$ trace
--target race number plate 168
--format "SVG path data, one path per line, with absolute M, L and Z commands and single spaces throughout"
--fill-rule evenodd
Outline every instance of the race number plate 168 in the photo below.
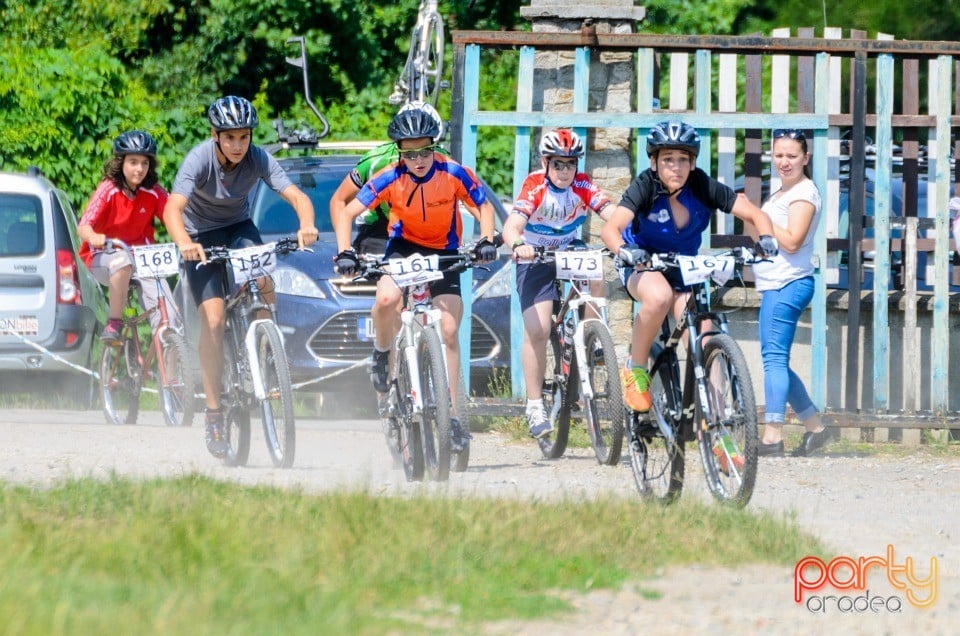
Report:
M 157 244 L 136 246 L 132 248 L 134 256 L 137 276 L 141 278 L 165 278 L 177 274 L 179 267 L 179 259 L 176 245 L 172 243 Z

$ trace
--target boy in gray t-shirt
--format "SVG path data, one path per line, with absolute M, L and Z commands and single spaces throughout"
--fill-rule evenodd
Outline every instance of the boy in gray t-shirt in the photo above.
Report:
M 256 112 L 250 101 L 240 97 L 228 96 L 217 100 L 208 110 L 212 138 L 197 145 L 188 154 L 178 172 L 164 212 L 164 222 L 184 261 L 205 261 L 204 247 L 223 245 L 232 248 L 263 244 L 260 235 L 250 216 L 249 195 L 260 178 L 294 208 L 300 222 L 297 238 L 301 248 L 311 245 L 318 239 L 313 206 L 306 194 L 293 184 L 274 158 L 251 142 L 253 129 L 259 124 Z M 204 267 L 186 266 L 185 272 L 200 318 L 199 352 L 206 402 L 206 442 L 209 452 L 216 457 L 224 457 L 228 449 L 220 404 L 221 372 L 223 357 L 222 339 L 225 321 L 225 268 L 222 263 Z

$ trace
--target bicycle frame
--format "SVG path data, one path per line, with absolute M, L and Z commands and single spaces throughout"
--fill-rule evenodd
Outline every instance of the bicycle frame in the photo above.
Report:
M 403 291 L 405 298 L 405 307 L 401 313 L 401 329 L 395 340 L 394 348 L 397 359 L 402 354 L 404 362 L 410 372 L 409 378 L 413 400 L 413 415 L 420 415 L 423 410 L 423 398 L 420 382 L 419 365 L 417 359 L 417 349 L 420 329 L 414 328 L 414 322 L 419 322 L 422 327 L 434 329 L 441 341 L 443 358 L 445 369 L 447 361 L 447 351 L 442 336 L 440 325 L 441 311 L 433 306 L 428 284 L 422 283 Z M 422 301 L 414 302 L 414 292 L 424 293 L 421 287 L 425 288 L 426 297 Z M 400 362 L 396 359 L 395 364 Z M 396 367 L 394 375 L 396 378 Z
M 591 320 L 606 323 L 607 318 L 606 305 L 606 299 L 592 296 L 589 287 L 589 280 L 570 281 L 566 295 L 562 297 L 560 308 L 555 317 L 553 324 L 554 329 L 561 328 L 568 314 L 572 312 L 574 327 L 574 352 L 578 365 L 586 365 L 587 355 L 585 346 L 584 335 L 586 326 Z M 583 395 L 588 398 L 594 398 L 593 390 L 588 375 L 581 373 L 579 379 Z M 579 318 L 587 306 L 591 306 L 599 317 Z M 556 285 L 560 286 L 563 282 L 558 280 Z M 565 341 L 564 347 L 570 346 Z
M 275 307 L 264 301 L 256 278 L 251 278 L 230 295 L 227 301 L 225 311 L 228 320 L 240 328 L 232 331 L 234 349 L 238 354 L 244 352 L 245 356 L 238 356 L 237 362 L 243 366 L 240 376 L 244 384 L 244 391 L 255 395 L 257 399 L 263 400 L 266 396 L 265 386 L 259 366 L 250 364 L 257 356 L 255 337 L 256 326 L 263 322 L 276 322 Z M 270 318 L 251 319 L 262 310 L 270 311 Z M 239 340 L 242 334 L 243 341 Z

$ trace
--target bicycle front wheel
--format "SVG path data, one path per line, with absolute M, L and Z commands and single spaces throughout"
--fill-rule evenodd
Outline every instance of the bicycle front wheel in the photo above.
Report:
M 133 342 L 126 338 L 116 343 L 105 343 L 102 348 L 99 369 L 101 390 L 104 412 L 107 422 L 111 424 L 136 424 L 139 410 L 139 399 L 142 386 L 142 373 Z
M 262 422 L 267 448 L 274 466 L 284 468 L 290 468 L 294 462 L 296 439 L 293 392 L 288 364 L 279 330 L 273 322 L 261 322 L 256 325 L 255 338 L 257 349 L 257 361 L 264 386 L 265 396 L 261 403 Z
M 192 426 L 196 405 L 194 388 L 197 382 L 197 370 L 191 362 L 190 350 L 184 336 L 171 330 L 166 335 L 162 348 L 164 371 L 161 375 L 160 396 L 160 407 L 167 426 Z
M 637 488 L 643 498 L 667 504 L 676 500 L 682 492 L 685 468 L 685 447 L 678 425 L 681 415 L 681 394 L 678 361 L 674 352 L 659 355 L 659 346 L 655 344 L 651 366 L 651 378 L 650 389 L 652 404 L 649 413 L 632 413 L 629 440 L 631 466 Z
M 422 481 L 424 474 L 424 454 L 419 423 L 413 420 L 412 411 L 413 399 L 409 369 L 403 357 L 402 347 L 398 347 L 395 356 L 399 359 L 396 365 L 395 389 L 390 391 L 389 398 L 392 402 L 390 406 L 397 415 L 399 426 L 399 452 L 405 476 L 408 481 Z
M 704 371 L 708 404 L 704 405 L 698 397 L 697 434 L 700 453 L 708 486 L 712 494 L 720 501 L 742 507 L 749 502 L 754 488 L 757 468 L 758 432 L 755 401 L 749 369 L 741 349 L 733 339 L 724 333 L 711 337 L 704 347 Z
M 584 339 L 586 360 L 579 361 L 581 370 L 585 375 L 593 394 L 590 398 L 583 396 L 584 412 L 584 422 L 589 434 L 596 457 L 600 464 L 613 466 L 619 463 L 621 457 L 626 409 L 624 405 L 615 348 L 609 330 L 603 322 L 590 321 L 584 324 Z
M 444 362 L 441 341 L 435 330 L 430 327 L 420 328 L 417 356 L 422 397 L 421 428 L 424 462 L 431 480 L 443 481 L 448 479 L 450 469 L 451 453 L 450 420 L 450 401 L 446 370 Z
M 542 394 L 544 408 L 554 430 L 552 434 L 537 440 L 544 458 L 553 459 L 561 457 L 565 451 L 568 441 L 572 404 L 575 399 L 577 379 L 576 366 L 571 364 L 569 377 L 563 375 L 560 342 L 555 330 L 552 331 L 547 350 L 546 370 Z
M 440 15 L 434 12 L 427 15 L 424 24 L 416 31 L 412 42 L 413 52 L 410 65 L 411 75 L 407 82 L 415 100 L 428 102 L 436 106 L 439 96 L 439 91 L 442 84 L 444 45 L 444 27 Z

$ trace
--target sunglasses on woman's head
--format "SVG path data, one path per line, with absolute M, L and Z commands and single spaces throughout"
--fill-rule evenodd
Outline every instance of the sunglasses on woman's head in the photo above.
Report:
M 788 137 L 795 140 L 805 140 L 805 134 L 800 129 L 775 129 L 773 132 L 773 139 L 779 139 L 783 137 Z

